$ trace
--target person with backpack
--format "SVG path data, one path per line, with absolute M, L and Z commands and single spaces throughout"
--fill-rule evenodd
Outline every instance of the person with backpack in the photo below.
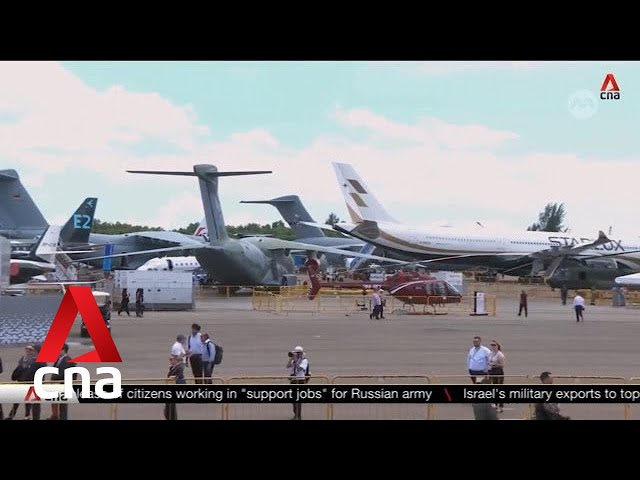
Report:
M 301 346 L 296 346 L 292 351 L 288 352 L 289 359 L 286 368 L 290 369 L 290 384 L 303 384 L 308 382 L 310 377 L 310 369 L 309 362 Z M 301 411 L 302 403 L 297 403 L 293 402 L 293 411 L 294 415 L 291 420 L 301 420 Z
M 212 384 L 212 376 L 215 364 L 216 349 L 216 345 L 212 342 L 208 333 L 204 333 L 201 337 L 201 340 L 203 344 L 202 362 L 203 370 L 204 384 Z

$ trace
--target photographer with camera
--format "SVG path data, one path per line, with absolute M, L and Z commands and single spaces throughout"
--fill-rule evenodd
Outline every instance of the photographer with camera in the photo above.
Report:
M 290 368 L 290 383 L 295 384 L 300 384 L 307 383 L 309 379 L 309 362 L 301 346 L 296 346 L 292 351 L 288 352 L 289 359 L 285 368 Z M 302 403 L 293 403 L 293 409 L 294 415 L 292 420 L 301 420 L 301 411 Z

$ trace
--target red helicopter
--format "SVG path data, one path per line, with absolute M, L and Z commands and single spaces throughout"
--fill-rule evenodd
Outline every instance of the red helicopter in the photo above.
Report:
M 451 303 L 461 303 L 462 295 L 454 286 L 447 282 L 436 278 L 429 275 L 417 272 L 399 272 L 387 278 L 386 278 L 381 287 L 391 295 L 405 303 L 415 305 L 437 305 Z
M 308 269 L 311 282 L 311 287 L 309 293 L 309 299 L 314 299 L 321 287 L 334 288 L 355 288 L 362 289 L 364 294 L 367 288 L 371 288 L 376 284 L 382 287 L 386 292 L 407 304 L 418 305 L 437 305 L 449 303 L 460 303 L 463 295 L 451 284 L 424 273 L 409 271 L 402 271 L 387 277 L 380 283 L 368 281 L 354 281 L 350 280 L 339 282 L 320 282 L 318 278 L 318 268 L 317 261 L 309 260 L 306 265 Z

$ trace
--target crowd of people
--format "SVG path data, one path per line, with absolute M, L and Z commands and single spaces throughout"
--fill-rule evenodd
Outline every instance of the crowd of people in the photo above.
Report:
M 177 384 L 186 384 L 186 370 L 190 368 L 196 384 L 211 384 L 215 366 L 220 360 L 216 361 L 216 352 L 219 347 L 209 333 L 202 333 L 200 324 L 193 323 L 190 335 L 179 334 L 170 349 L 168 379 Z M 483 345 L 481 336 L 475 336 L 467 356 L 467 369 L 472 383 L 504 384 L 506 359 L 501 343 L 493 338 L 487 346 Z M 33 381 L 36 370 L 48 364 L 35 361 L 41 345 L 27 345 L 11 376 L 11 380 L 19 382 L 28 382 Z M 309 360 L 301 346 L 297 346 L 288 353 L 288 360 L 285 367 L 292 384 L 308 383 L 310 377 Z M 570 419 L 560 413 L 557 403 L 536 403 L 535 419 L 545 420 Z M 472 404 L 476 419 L 498 419 L 498 413 L 504 412 L 504 404 L 499 402 L 494 404 Z M 69 346 L 65 344 L 53 366 L 59 368 L 59 374 L 50 376 L 49 381 L 63 382 L 64 369 L 75 365 L 68 354 Z M 371 319 L 384 318 L 384 303 L 383 292 L 377 287 L 372 295 L 372 308 Z M 47 419 L 58 420 L 68 420 L 68 405 L 63 404 L 51 404 L 51 412 Z M 41 405 L 37 403 L 25 403 L 24 408 L 24 419 L 40 420 L 41 415 Z M 576 293 L 573 304 L 576 316 L 576 322 L 583 321 L 584 298 Z M 165 404 L 164 415 L 167 420 L 178 420 L 177 404 Z M 528 299 L 526 293 L 523 289 L 520 294 L 518 315 L 524 314 L 528 317 Z M 142 316 L 144 309 L 144 292 L 139 288 L 136 294 L 136 316 Z M 121 310 L 129 314 L 129 295 L 125 289 L 122 293 Z M 302 419 L 302 403 L 293 403 L 293 419 L 298 420 Z M 17 416 L 21 404 L 14 404 L 4 419 L 11 420 Z M 544 384 L 554 383 L 550 372 L 546 371 L 540 375 L 540 381 Z M 3 419 L 3 410 L 0 404 L 0 419 Z M 2 373 L 2 364 L 0 360 L 0 373 Z

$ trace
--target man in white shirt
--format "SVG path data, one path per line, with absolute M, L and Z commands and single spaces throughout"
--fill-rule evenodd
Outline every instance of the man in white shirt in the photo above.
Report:
M 176 339 L 176 342 L 172 345 L 171 349 L 170 354 L 180 358 L 183 363 L 186 363 L 187 359 L 186 351 L 184 347 L 186 340 L 186 336 L 182 334 L 179 334 Z
M 375 289 L 372 295 L 372 312 L 370 315 L 370 319 L 373 319 L 375 316 L 375 319 L 379 319 L 380 315 L 381 303 L 382 303 L 380 294 L 379 293 L 379 287 L 375 287 Z
M 488 373 L 490 350 L 481 344 L 481 337 L 475 336 L 473 339 L 473 345 L 468 353 L 467 364 L 469 373 L 472 383 L 476 384 L 476 376 L 486 376 Z
M 583 297 L 578 294 L 576 294 L 574 298 L 573 304 L 576 315 L 576 322 L 580 322 L 581 318 L 584 323 L 583 313 L 585 306 L 585 301 Z

